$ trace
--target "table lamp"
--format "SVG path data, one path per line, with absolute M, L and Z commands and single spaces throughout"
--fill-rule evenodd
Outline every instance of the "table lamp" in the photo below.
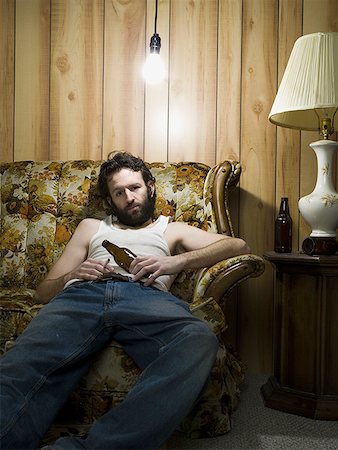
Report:
M 333 177 L 333 165 L 338 143 L 328 138 L 334 133 L 334 118 L 338 108 L 338 32 L 318 32 L 300 37 L 295 43 L 268 119 L 274 124 L 284 127 L 303 130 L 318 131 L 323 138 L 310 144 L 317 157 L 317 181 L 313 192 L 300 199 L 298 204 L 300 213 L 312 229 L 310 237 L 306 238 L 302 245 L 303 251 L 308 254 L 330 255 L 338 251 L 338 244 L 336 238 L 336 230 L 338 226 L 338 196 L 334 186 Z

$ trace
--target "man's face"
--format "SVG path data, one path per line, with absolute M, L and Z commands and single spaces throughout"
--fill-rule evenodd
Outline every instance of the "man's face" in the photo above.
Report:
M 119 221 L 123 224 L 128 226 L 137 227 L 150 223 L 153 215 L 155 199 L 154 193 L 155 189 L 153 182 L 148 182 L 148 185 L 145 184 L 141 172 L 136 172 L 132 170 L 125 168 L 113 174 L 108 181 L 108 186 L 115 214 Z

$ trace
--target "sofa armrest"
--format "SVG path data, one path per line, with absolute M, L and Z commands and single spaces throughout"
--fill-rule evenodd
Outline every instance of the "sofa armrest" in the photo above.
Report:
M 201 270 L 196 282 L 192 301 L 190 305 L 191 310 L 194 311 L 206 305 L 211 301 L 215 301 L 222 306 L 222 299 L 235 287 L 240 283 L 251 277 L 258 277 L 264 272 L 265 266 L 264 260 L 259 256 L 252 254 L 244 254 L 221 261 L 210 267 Z
M 236 186 L 239 181 L 241 173 L 241 166 L 240 162 L 232 160 L 227 160 L 213 167 L 209 172 L 204 184 L 204 198 L 212 203 L 213 217 L 217 230 L 218 234 L 226 234 L 230 236 L 235 236 L 232 224 L 228 201 L 229 194 Z

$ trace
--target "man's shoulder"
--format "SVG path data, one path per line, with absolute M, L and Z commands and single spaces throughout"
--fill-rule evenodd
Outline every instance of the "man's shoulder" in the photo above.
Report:
M 167 226 L 173 229 L 189 229 L 191 226 L 185 223 L 186 222 L 173 221 L 169 221 Z
M 85 218 L 78 224 L 81 225 L 82 223 L 82 226 L 90 226 L 96 224 L 100 224 L 101 220 L 100 219 L 92 218 Z
M 101 222 L 99 219 L 91 218 L 85 218 L 78 224 L 77 229 L 80 232 L 96 232 Z
M 183 222 L 178 222 L 180 221 L 174 222 L 170 221 L 167 226 L 166 232 L 173 233 L 179 235 L 185 234 L 191 230 L 191 226 Z

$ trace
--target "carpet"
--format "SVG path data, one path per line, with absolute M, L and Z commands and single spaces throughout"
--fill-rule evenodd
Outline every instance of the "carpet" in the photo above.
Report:
M 260 391 L 260 386 L 267 381 L 269 375 L 247 375 L 246 379 L 241 388 L 241 399 L 239 407 L 233 416 L 233 428 L 229 434 L 209 439 L 186 439 L 176 433 L 166 442 L 166 449 L 173 449 L 234 450 L 241 449 L 249 450 L 257 449 L 280 450 L 338 450 L 338 421 L 330 421 L 315 420 L 282 412 L 265 407 Z

